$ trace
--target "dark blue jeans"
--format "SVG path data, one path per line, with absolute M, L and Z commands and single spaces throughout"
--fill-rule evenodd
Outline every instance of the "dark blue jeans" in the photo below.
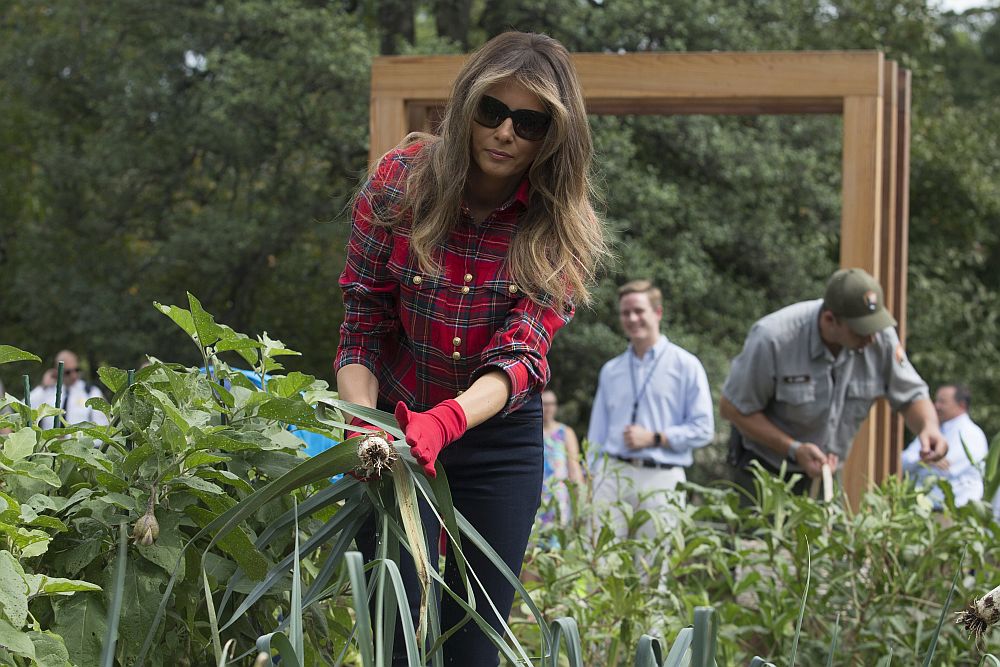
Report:
M 439 458 L 447 473 L 455 508 L 477 529 L 514 573 L 519 574 L 531 529 L 539 506 L 543 467 L 543 449 L 540 396 L 534 396 L 520 409 L 505 417 L 497 416 L 470 430 L 460 439 L 444 449 Z M 498 650 L 471 619 L 443 645 L 445 664 L 467 667 L 494 667 L 499 665 Z M 462 548 L 469 565 L 483 583 L 487 595 L 505 619 L 513 604 L 514 588 L 486 557 L 467 540 L 462 540 Z M 399 564 L 415 624 L 419 608 L 420 594 L 414 566 L 408 553 L 402 552 Z M 439 526 L 432 512 L 422 504 L 421 512 L 426 532 L 430 562 L 437 565 Z M 441 629 L 445 631 L 461 621 L 466 613 L 448 594 L 441 596 Z M 443 578 L 450 588 L 466 598 L 452 550 L 448 548 Z M 358 535 L 357 544 L 367 560 L 374 558 L 377 537 L 374 519 Z M 502 636 L 501 621 L 484 600 L 482 590 L 475 587 L 476 610 Z M 405 649 L 397 622 L 393 665 L 405 665 Z

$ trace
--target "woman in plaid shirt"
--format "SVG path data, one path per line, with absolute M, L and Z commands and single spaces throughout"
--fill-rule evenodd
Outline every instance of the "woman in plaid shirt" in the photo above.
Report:
M 346 266 L 340 279 L 346 309 L 335 366 L 341 398 L 363 405 L 392 409 L 416 458 L 433 478 L 438 459 L 448 471 L 455 506 L 491 544 L 515 573 L 519 570 L 539 501 L 543 465 L 540 393 L 550 377 L 546 358 L 554 333 L 572 318 L 574 302 L 587 302 L 594 271 L 607 253 L 602 225 L 590 204 L 592 143 L 577 76 L 564 46 L 544 35 L 512 32 L 497 36 L 471 55 L 456 79 L 438 136 L 414 134 L 382 158 L 355 198 Z M 499 665 L 497 650 L 475 624 L 467 623 L 444 646 L 446 665 Z M 513 602 L 513 588 L 476 548 L 465 544 L 465 555 L 498 610 L 506 616 Z M 441 605 L 443 630 L 463 619 L 465 613 L 446 595 Z M 420 600 L 412 563 L 401 564 L 414 606 Z M 454 590 L 462 590 L 456 567 L 448 558 L 444 578 Z M 477 608 L 501 634 L 501 621 L 483 603 Z M 374 554 L 374 529 L 366 534 L 364 550 Z M 394 664 L 405 664 L 405 653 Z

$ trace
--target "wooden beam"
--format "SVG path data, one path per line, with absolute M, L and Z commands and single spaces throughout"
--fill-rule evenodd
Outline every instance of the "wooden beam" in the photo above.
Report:
M 611 114 L 763 114 L 842 113 L 842 99 L 852 96 L 881 96 L 884 55 L 874 51 L 831 52 L 685 53 L 573 54 L 590 113 Z M 373 59 L 371 88 L 373 121 L 369 155 L 373 161 L 397 144 L 408 130 L 418 127 L 375 123 L 376 101 L 385 98 L 397 105 L 400 98 L 408 103 L 430 107 L 440 105 L 449 97 L 453 80 L 467 57 L 463 55 L 380 57 Z M 408 122 L 423 123 L 420 117 L 407 117 Z
M 883 128 L 881 217 L 882 221 L 881 264 L 878 279 L 883 288 L 886 306 L 895 317 L 899 310 L 895 278 L 899 270 L 896 238 L 897 230 L 895 208 L 897 203 L 896 192 L 897 181 L 896 177 L 898 153 L 896 149 L 898 135 L 896 126 L 898 121 L 898 64 L 892 61 L 886 61 L 884 66 L 883 87 Z M 877 403 L 873 417 L 875 424 L 875 460 L 874 479 L 879 482 L 893 473 L 895 461 L 899 458 L 899 444 L 894 441 L 892 435 L 892 424 L 897 418 L 884 398 Z
M 880 94 L 883 55 L 876 51 L 830 51 L 826 52 L 791 52 L 629 53 L 625 54 L 581 53 L 572 55 L 586 97 L 616 99 L 661 98 L 778 98 L 870 96 Z M 372 93 L 387 91 L 412 99 L 447 99 L 452 82 L 466 59 L 464 55 L 435 56 L 376 57 L 372 64 Z
M 371 98 L 369 148 L 369 160 L 373 163 L 381 156 L 398 144 L 408 131 L 405 97 L 400 95 L 393 95 L 377 94 L 373 91 Z
M 897 182 L 895 190 L 897 201 L 895 208 L 897 233 L 896 234 L 898 271 L 894 277 L 896 283 L 895 288 L 898 298 L 898 310 L 894 313 L 898 322 L 899 339 L 905 344 L 907 336 L 907 308 L 908 286 L 907 276 L 908 258 L 909 200 L 910 153 L 911 113 L 911 88 L 912 76 L 910 70 L 901 70 L 898 74 L 899 101 L 898 105 L 897 140 L 897 148 L 898 154 L 896 176 Z
M 897 121 L 895 125 L 897 137 L 895 149 L 897 153 L 895 177 L 896 183 L 894 190 L 896 201 L 894 212 L 895 218 L 893 222 L 896 230 L 894 237 L 896 246 L 894 254 L 896 259 L 897 271 L 891 276 L 896 296 L 896 309 L 893 313 L 897 320 L 900 341 L 905 345 L 907 334 L 907 296 L 909 181 L 910 147 L 911 80 L 911 71 L 900 69 L 897 74 L 898 101 L 897 106 Z M 891 424 L 890 442 L 893 455 L 889 460 L 890 474 L 901 474 L 900 456 L 904 443 L 905 428 L 902 417 L 897 415 Z
M 843 194 L 840 257 L 842 267 L 859 267 L 878 277 L 881 269 L 881 222 L 882 200 L 883 104 L 880 96 L 854 96 L 845 98 L 843 120 Z M 845 491 L 856 508 L 864 492 L 876 482 L 875 449 L 877 438 L 874 419 L 870 416 L 861 426 L 844 467 L 843 476 Z

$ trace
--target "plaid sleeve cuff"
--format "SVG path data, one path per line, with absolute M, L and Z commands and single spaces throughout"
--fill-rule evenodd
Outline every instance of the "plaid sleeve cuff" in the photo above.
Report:
M 525 298 L 511 313 L 504 329 L 496 333 L 490 345 L 482 352 L 482 366 L 473 373 L 472 381 L 492 369 L 502 370 L 511 381 L 511 393 L 501 413 L 506 415 L 520 408 L 530 396 L 541 391 L 551 378 L 547 356 L 553 337 L 557 331 L 570 321 L 573 315 L 572 305 L 565 310 L 541 306 Z

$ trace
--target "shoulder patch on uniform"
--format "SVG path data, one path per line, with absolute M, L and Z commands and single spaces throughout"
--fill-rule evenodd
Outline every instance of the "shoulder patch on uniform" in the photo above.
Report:
M 898 364 L 905 367 L 907 363 L 907 359 L 905 349 L 900 341 L 896 346 L 895 351 L 895 358 Z
M 789 384 L 793 384 L 808 383 L 812 377 L 809 375 L 795 375 L 793 376 L 783 376 L 783 382 Z

